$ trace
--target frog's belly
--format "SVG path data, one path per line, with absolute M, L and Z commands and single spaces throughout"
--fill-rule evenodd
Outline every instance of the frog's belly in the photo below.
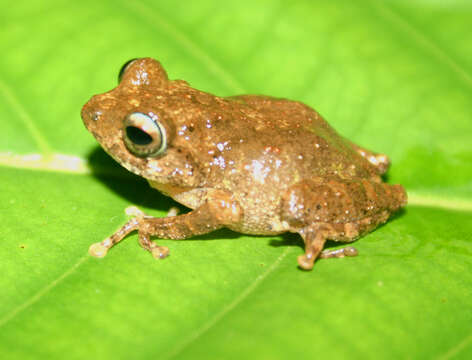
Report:
M 272 194 L 272 196 L 264 196 L 264 194 L 250 193 L 249 196 L 239 196 L 235 193 L 235 197 L 243 211 L 243 217 L 241 221 L 227 226 L 231 230 L 247 234 L 264 235 L 280 234 L 289 230 L 289 226 L 287 222 L 280 219 L 279 203 L 280 199 Z M 172 194 L 172 198 L 178 202 L 192 209 L 196 209 L 204 203 L 211 196 L 211 192 L 216 191 L 213 189 L 200 188 L 176 194 Z
M 245 215 L 243 221 L 239 223 L 226 226 L 230 229 L 234 231 L 246 234 L 261 235 L 273 235 L 282 233 L 290 230 L 288 223 L 284 221 L 280 221 L 278 218 L 265 216 L 258 216 L 250 217 L 250 214 Z
M 247 234 L 262 235 L 266 235 L 279 234 L 290 230 L 290 226 L 286 221 L 282 221 L 280 217 L 279 202 L 269 201 L 264 201 L 265 199 L 259 197 L 255 198 L 249 198 L 239 199 L 239 203 L 243 211 L 243 219 L 238 223 L 228 226 L 231 230 Z

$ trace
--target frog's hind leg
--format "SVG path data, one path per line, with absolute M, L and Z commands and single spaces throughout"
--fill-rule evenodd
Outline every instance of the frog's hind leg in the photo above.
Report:
M 298 232 L 302 237 L 305 243 L 305 254 L 298 256 L 298 263 L 301 268 L 305 270 L 310 270 L 313 268 L 315 260 L 318 258 L 340 258 L 348 256 L 358 256 L 358 251 L 354 247 L 348 246 L 340 249 L 328 250 L 323 250 L 323 248 L 327 239 L 332 237 L 337 232 L 330 224 L 320 223 L 316 223 L 302 229 Z
M 305 270 L 310 270 L 314 267 L 314 262 L 321 252 L 327 239 L 327 233 L 329 230 L 322 226 L 318 226 L 308 226 L 300 230 L 299 233 L 302 237 L 305 243 L 305 254 L 299 256 L 297 260 L 300 267 Z
M 361 147 L 356 144 L 351 142 L 350 144 L 353 149 L 372 164 L 375 166 L 379 174 L 380 175 L 385 174 L 388 169 L 390 165 L 390 161 L 388 157 L 384 154 L 377 153 L 373 152 Z
M 331 250 L 327 249 L 322 251 L 319 256 L 320 259 L 333 258 L 339 258 L 357 256 L 359 251 L 355 248 L 351 246 L 345 246 L 347 247 L 336 249 Z

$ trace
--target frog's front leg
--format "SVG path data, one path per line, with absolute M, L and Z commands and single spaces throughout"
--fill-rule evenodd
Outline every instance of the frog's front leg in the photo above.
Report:
M 239 221 L 242 215 L 239 205 L 228 196 L 224 194 L 216 194 L 197 209 L 182 215 L 158 218 L 146 215 L 138 209 L 133 207 L 132 213 L 135 217 L 128 222 L 112 235 L 103 241 L 92 245 L 89 250 L 90 255 L 97 257 L 103 257 L 111 247 L 123 239 L 127 235 L 134 230 L 138 231 L 139 242 L 142 247 L 150 252 L 156 258 L 162 259 L 168 256 L 169 252 L 167 247 L 160 246 L 150 240 L 151 236 L 168 239 L 185 239 L 190 237 L 207 233 L 218 229 L 222 227 Z

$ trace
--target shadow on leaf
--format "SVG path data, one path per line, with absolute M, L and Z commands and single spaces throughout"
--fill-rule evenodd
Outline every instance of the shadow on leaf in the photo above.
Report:
M 177 206 L 180 210 L 185 211 L 185 209 L 170 198 L 162 194 L 158 191 L 150 187 L 146 180 L 128 171 L 122 167 L 107 154 L 98 145 L 88 156 L 89 163 L 94 177 L 114 192 L 134 205 L 150 208 L 162 211 L 167 211 L 173 206 Z
M 144 207 L 151 208 L 162 211 L 167 211 L 172 207 L 176 206 L 183 212 L 187 212 L 188 209 L 156 190 L 150 187 L 146 180 L 126 170 L 117 163 L 101 148 L 98 145 L 88 156 L 89 161 L 93 176 L 102 183 L 114 192 L 134 205 Z M 178 241 L 203 240 L 235 239 L 241 236 L 241 235 L 228 229 L 224 228 L 207 234 L 192 237 L 192 238 L 180 240 Z

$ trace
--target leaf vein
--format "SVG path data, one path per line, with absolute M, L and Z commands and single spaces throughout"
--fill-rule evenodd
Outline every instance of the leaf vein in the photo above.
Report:
M 447 360 L 453 358 L 472 343 L 472 334 L 469 334 L 469 335 L 465 337 L 465 339 L 451 348 L 451 349 L 437 359 L 443 360 Z
M 242 291 L 239 295 L 212 318 L 205 323 L 168 353 L 164 358 L 169 359 L 173 358 L 179 354 L 207 332 L 225 317 L 229 313 L 245 300 L 250 294 L 254 292 L 257 287 L 276 269 L 291 250 L 291 248 L 286 248 L 272 264 L 267 270 L 254 279 L 250 285 Z
M 5 153 L 0 153 L 0 166 L 32 170 L 49 171 L 76 174 L 90 174 L 91 170 L 86 159 L 75 156 L 56 153 L 52 153 L 48 155 L 38 154 L 28 154 L 20 155 L 9 152 Z
M 57 278 L 41 289 L 36 293 L 24 302 L 19 305 L 13 309 L 0 319 L 0 329 L 4 326 L 19 314 L 36 303 L 44 296 L 48 293 L 70 275 L 91 256 L 87 254 L 81 258 L 72 266 L 61 275 Z

